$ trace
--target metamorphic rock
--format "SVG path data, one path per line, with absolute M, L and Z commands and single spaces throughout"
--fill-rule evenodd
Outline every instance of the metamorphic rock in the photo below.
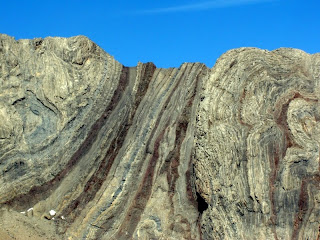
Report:
M 53 239 L 77 240 L 82 239 L 274 239 L 320 239 L 320 159 L 319 155 L 320 133 L 320 54 L 310 55 L 300 50 L 284 48 L 272 51 L 248 48 L 235 49 L 223 54 L 211 70 L 201 63 L 184 63 L 178 68 L 160 69 L 151 63 L 140 63 L 135 67 L 125 67 L 83 35 L 70 38 L 50 38 L 17 41 L 6 35 L 0 35 L 0 240 Z

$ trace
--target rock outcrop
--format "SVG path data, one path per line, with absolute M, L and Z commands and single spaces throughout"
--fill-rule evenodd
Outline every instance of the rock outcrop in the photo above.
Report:
M 33 39 L 16 41 L 7 35 L 0 35 L 0 233 L 8 239 L 75 239 L 319 239 L 320 213 L 320 159 L 319 155 L 320 133 L 320 54 L 310 55 L 296 49 L 281 49 L 270 52 L 252 48 L 233 49 L 223 55 L 211 70 L 201 63 L 183 63 L 180 68 L 161 69 L 150 63 L 140 63 L 135 67 L 124 67 L 86 37 Z M 24 235 L 17 230 L 19 226 L 30 233 Z M 8 217 L 17 224 L 8 222 Z
M 209 205 L 208 209 L 201 217 L 202 232 L 205 239 L 209 239 L 213 236 L 218 239 L 319 239 L 320 213 L 320 164 L 319 160 L 320 126 L 320 54 L 309 55 L 299 50 L 289 49 L 280 49 L 271 52 L 244 48 L 230 51 L 221 57 L 211 72 L 209 80 L 203 83 L 202 100 L 197 110 L 198 118 L 196 125 L 195 150 L 193 162 L 195 168 L 197 189 Z

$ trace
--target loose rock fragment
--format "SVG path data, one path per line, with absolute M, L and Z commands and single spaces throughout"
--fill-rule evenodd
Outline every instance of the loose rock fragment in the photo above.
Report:
M 53 210 L 50 210 L 49 212 L 50 216 L 55 216 L 56 214 L 57 213 Z

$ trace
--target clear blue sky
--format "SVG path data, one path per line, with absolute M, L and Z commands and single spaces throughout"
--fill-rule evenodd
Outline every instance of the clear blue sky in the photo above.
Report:
M 177 67 L 184 62 L 204 62 L 208 67 L 212 67 L 219 56 L 229 49 L 249 46 L 272 50 L 281 47 L 290 47 L 299 48 L 310 53 L 320 52 L 320 0 L 314 0 L 206 0 L 184 0 L 176 1 L 172 0 L 150 1 L 105 1 L 101 0 L 93 1 L 72 0 L 38 1 L 16 1 L 2 0 L 1 4 L 0 25 L 0 32 L 13 36 L 17 39 L 53 36 L 68 37 L 78 35 L 86 35 L 119 61 L 126 66 L 135 66 L 138 61 L 146 62 L 152 61 L 159 67 Z

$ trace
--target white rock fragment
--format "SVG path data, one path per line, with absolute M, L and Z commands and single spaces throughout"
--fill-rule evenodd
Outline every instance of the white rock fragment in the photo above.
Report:
M 61 216 L 61 219 L 65 219 L 65 217 L 63 216 Z
M 55 216 L 56 215 L 56 211 L 52 210 L 49 211 L 50 216 Z
M 26 214 L 26 212 L 24 210 L 23 212 L 19 212 L 22 214 Z
M 27 215 L 28 217 L 32 217 L 33 215 L 33 208 L 29 208 L 27 211 Z

